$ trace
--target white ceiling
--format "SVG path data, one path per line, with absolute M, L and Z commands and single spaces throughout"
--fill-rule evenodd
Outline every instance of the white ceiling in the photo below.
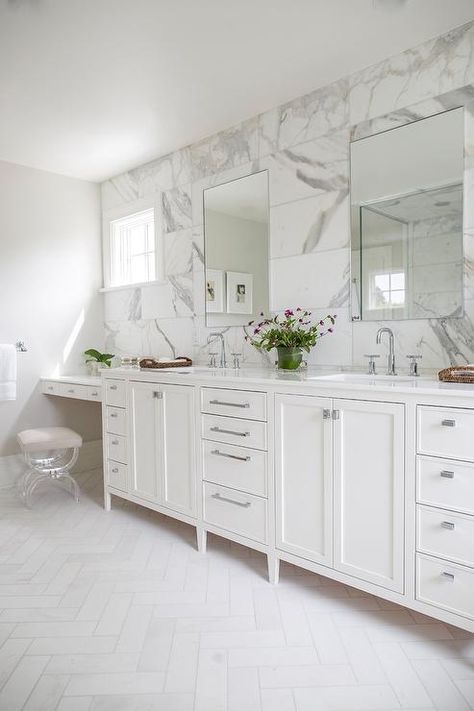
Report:
M 101 180 L 190 143 L 453 28 L 474 18 L 474 0 L 0 0 L 0 159 L 91 180 Z

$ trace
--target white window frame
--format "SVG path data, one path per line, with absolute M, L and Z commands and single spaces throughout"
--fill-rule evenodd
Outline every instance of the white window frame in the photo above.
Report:
M 100 290 L 101 292 L 114 291 L 161 283 L 165 282 L 164 247 L 164 241 L 162 235 L 162 222 L 161 201 L 157 199 L 139 199 L 108 210 L 103 213 L 102 228 L 102 250 L 104 286 Z M 154 227 L 155 249 L 155 280 L 114 286 L 111 285 L 111 245 L 112 223 L 118 220 L 126 218 L 149 209 L 154 209 Z

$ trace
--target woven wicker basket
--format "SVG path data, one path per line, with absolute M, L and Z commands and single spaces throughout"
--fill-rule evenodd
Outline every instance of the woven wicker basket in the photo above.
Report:
M 175 359 L 168 361 L 158 361 L 155 359 L 150 357 L 141 359 L 139 364 L 141 369 L 156 369 L 179 368 L 192 366 L 192 359 L 185 357 L 178 357 Z
M 474 383 L 474 365 L 466 365 L 462 366 L 452 366 L 439 371 L 438 375 L 439 381 L 458 383 Z

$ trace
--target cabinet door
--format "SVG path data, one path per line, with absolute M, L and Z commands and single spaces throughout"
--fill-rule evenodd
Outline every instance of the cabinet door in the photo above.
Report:
M 162 503 L 172 509 L 190 515 L 196 515 L 196 478 L 195 427 L 194 388 L 189 386 L 171 385 L 161 385 L 157 386 L 162 393 L 161 406 L 163 454 L 162 461 Z
M 404 405 L 398 404 L 340 400 L 335 400 L 334 440 L 335 490 L 335 568 L 350 575 L 398 592 L 403 592 L 404 534 Z
M 131 382 L 129 395 L 130 411 L 130 468 L 131 492 L 141 498 L 155 502 L 159 501 L 161 497 L 161 484 L 159 474 L 163 449 L 163 438 L 161 408 L 160 404 L 162 396 L 159 386 L 151 383 Z
M 332 503 L 331 446 L 332 432 L 330 416 L 331 400 L 311 396 L 276 395 L 276 490 L 277 512 L 277 547 L 310 560 L 329 565 L 332 560 Z

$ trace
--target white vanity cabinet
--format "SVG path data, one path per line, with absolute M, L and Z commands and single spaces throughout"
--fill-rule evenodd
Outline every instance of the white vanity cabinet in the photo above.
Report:
M 404 429 L 404 404 L 350 400 L 333 400 L 334 444 L 334 565 L 335 569 L 379 586 L 403 593 L 404 545 L 404 482 L 405 460 Z
M 470 409 L 426 406 L 421 405 L 417 407 L 416 520 L 416 599 L 464 617 L 474 620 L 474 411 Z
M 201 463 L 203 483 L 203 528 L 201 550 L 205 550 L 205 539 L 207 530 L 260 550 L 268 554 L 270 579 L 274 579 L 275 557 L 269 552 L 270 540 L 270 523 L 273 519 L 270 508 L 268 473 L 268 443 L 267 394 L 260 392 L 202 387 L 201 392 Z
M 277 582 L 280 561 L 285 561 L 474 632 L 474 407 L 470 407 L 474 392 L 442 387 L 433 381 L 370 386 L 335 384 L 308 379 L 294 382 L 273 374 L 203 373 L 197 369 L 184 375 L 117 370 L 102 375 L 105 502 L 107 509 L 113 494 L 196 526 L 198 550 L 205 552 L 208 531 L 266 554 L 270 581 Z
M 105 477 L 105 507 L 110 508 L 110 494 L 126 498 L 163 513 L 196 525 L 196 484 L 195 387 L 186 385 L 140 381 L 129 378 L 104 378 L 105 401 L 103 405 L 104 453 Z
M 399 404 L 346 400 L 334 400 L 313 396 L 277 395 L 275 403 L 276 421 L 276 544 L 279 549 L 373 584 L 403 593 L 404 535 L 404 406 Z
M 275 395 L 275 444 L 276 498 L 276 544 L 278 548 L 311 561 L 332 566 L 333 505 L 331 400 L 321 397 L 290 395 Z
M 194 423 L 194 387 L 131 381 L 129 385 L 130 431 L 130 491 L 136 496 L 160 504 L 178 512 L 192 516 L 196 514 Z

